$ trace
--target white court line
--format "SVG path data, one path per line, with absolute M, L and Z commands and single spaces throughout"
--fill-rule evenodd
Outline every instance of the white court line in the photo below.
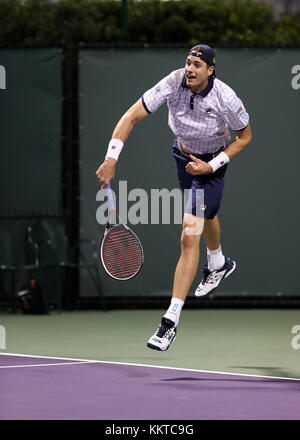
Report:
M 220 371 L 207 370 L 193 369 L 174 367 L 158 366 L 154 365 L 142 364 L 130 363 L 118 362 L 106 361 L 83 359 L 48 356 L 33 355 L 13 353 L 1 353 L 0 351 L 0 355 L 9 356 L 27 357 L 45 359 L 68 360 L 80 363 L 80 362 L 91 363 L 109 364 L 116 365 L 134 366 L 151 368 L 164 369 L 179 371 L 183 371 L 205 373 L 210 373 L 215 374 L 236 376 L 249 377 L 268 379 L 287 380 L 300 381 L 300 378 L 294 378 L 274 376 L 254 375 L 239 373 L 224 372 Z
M 95 363 L 92 361 L 84 361 L 76 362 L 78 361 L 74 362 L 67 362 L 53 363 L 35 364 L 14 365 L 6 366 L 0 366 L 0 369 L 2 369 L 9 368 L 7 369 L 15 368 L 19 368 L 38 367 L 57 366 L 65 365 L 86 364 Z

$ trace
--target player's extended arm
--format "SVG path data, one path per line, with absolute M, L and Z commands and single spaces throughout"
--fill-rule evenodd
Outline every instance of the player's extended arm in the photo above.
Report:
M 141 98 L 124 114 L 117 124 L 114 130 L 112 135 L 112 139 L 118 139 L 124 143 L 127 139 L 131 131 L 136 124 L 143 119 L 149 114 L 145 109 L 143 105 Z M 101 188 L 105 188 L 109 182 L 113 179 L 115 174 L 116 160 L 112 158 L 106 158 L 100 166 L 96 172 L 96 175 L 102 185 Z
M 237 131 L 236 132 L 237 136 L 235 140 L 223 151 L 228 155 L 229 159 L 231 159 L 241 152 L 251 141 L 252 137 L 252 133 L 251 128 L 249 123 L 244 129 Z

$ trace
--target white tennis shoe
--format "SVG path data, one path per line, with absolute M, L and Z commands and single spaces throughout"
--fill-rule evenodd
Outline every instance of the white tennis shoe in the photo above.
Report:
M 152 349 L 162 351 L 166 351 L 169 347 L 172 342 L 176 339 L 176 330 L 175 323 L 171 320 L 163 317 L 160 325 L 157 330 L 151 338 L 147 341 L 147 346 Z
M 217 270 L 211 271 L 207 268 L 209 267 L 205 264 L 203 267 L 203 278 L 201 282 L 197 288 L 195 292 L 195 296 L 200 297 L 205 296 L 212 293 L 219 285 L 222 280 L 226 278 L 234 271 L 236 267 L 236 263 L 228 257 L 225 257 L 225 263 L 223 267 Z

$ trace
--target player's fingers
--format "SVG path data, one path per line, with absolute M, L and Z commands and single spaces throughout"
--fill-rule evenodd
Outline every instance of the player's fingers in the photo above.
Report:
M 196 164 L 195 162 L 191 161 L 187 163 L 186 167 L 193 166 L 197 165 Z
M 186 170 L 194 170 L 195 168 L 196 166 L 197 168 L 197 163 L 193 162 L 189 162 L 186 166 Z
M 187 167 L 186 170 L 186 172 L 192 175 L 193 175 L 197 174 L 196 170 L 192 167 Z
M 190 153 L 190 158 L 194 161 L 192 162 L 196 162 L 199 163 L 197 162 L 202 161 L 198 158 L 197 158 L 191 154 Z
M 107 178 L 103 179 L 102 178 L 102 182 L 101 189 L 102 189 L 106 188 L 110 182 L 111 179 Z

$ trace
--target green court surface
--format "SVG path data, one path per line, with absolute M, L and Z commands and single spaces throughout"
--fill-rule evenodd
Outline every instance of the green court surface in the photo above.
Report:
M 147 340 L 154 333 L 161 319 L 162 311 L 158 310 L 77 311 L 58 314 L 54 312 L 46 316 L 33 316 L 18 314 L 0 314 L 0 325 L 4 326 L 6 334 L 6 348 L 0 352 L 96 360 L 214 371 L 256 375 L 296 378 L 300 378 L 300 349 L 293 348 L 292 341 L 296 334 L 292 334 L 292 327 L 300 324 L 300 315 L 299 310 L 284 309 L 280 310 L 260 309 L 193 310 L 187 309 L 182 312 L 176 340 L 166 352 L 157 352 L 146 347 Z

